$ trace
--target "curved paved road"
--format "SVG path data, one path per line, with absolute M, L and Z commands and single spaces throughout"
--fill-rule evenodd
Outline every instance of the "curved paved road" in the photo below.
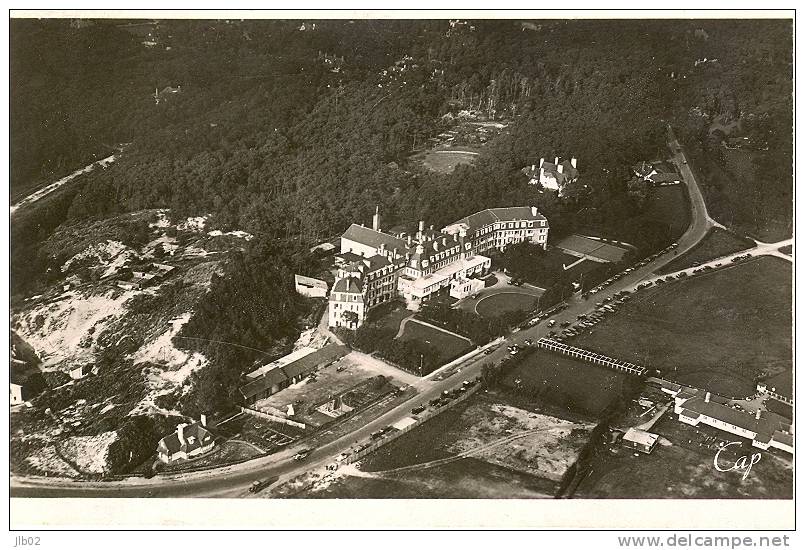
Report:
M 130 479 L 123 482 L 94 483 L 84 482 L 58 482 L 45 478 L 11 478 L 10 497 L 227 497 L 248 496 L 248 487 L 254 480 L 276 475 L 280 475 L 280 482 L 331 462 L 334 456 L 346 451 L 357 442 L 368 438 L 371 433 L 409 416 L 411 408 L 425 404 L 445 391 L 459 386 L 463 381 L 480 375 L 482 365 L 487 362 L 499 362 L 509 354 L 502 344 L 489 355 L 481 355 L 467 361 L 459 376 L 452 376 L 440 381 L 433 379 L 419 381 L 416 386 L 420 393 L 357 430 L 318 448 L 302 463 L 293 461 L 291 457 L 302 445 L 298 445 L 280 453 L 234 466 L 168 477 L 159 476 L 150 480 Z M 704 200 L 692 173 L 685 162 L 684 154 L 674 140 L 668 143 L 674 153 L 674 158 L 687 185 L 692 208 L 692 222 L 678 242 L 677 254 L 682 254 L 697 244 L 714 224 L 707 214 Z M 594 301 L 609 297 L 622 290 L 631 288 L 676 257 L 673 253 L 665 253 L 644 266 L 633 271 L 595 295 L 597 300 L 585 300 L 578 296 L 571 298 L 566 309 L 552 317 L 558 324 L 564 321 L 575 321 L 579 314 L 586 314 L 595 309 Z M 522 344 L 526 338 L 537 339 L 547 335 L 549 329 L 544 323 L 510 335 L 506 343 Z

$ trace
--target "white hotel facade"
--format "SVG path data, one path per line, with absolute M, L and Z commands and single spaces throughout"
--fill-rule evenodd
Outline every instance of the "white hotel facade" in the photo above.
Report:
M 549 228 L 547 219 L 533 206 L 486 209 L 461 219 L 435 232 L 433 225 L 426 229 L 424 221 L 420 221 L 416 232 L 383 232 L 379 226 L 379 211 L 375 213 L 371 229 L 354 223 L 341 237 L 341 250 L 337 257 L 338 275 L 329 299 L 329 325 L 356 328 L 363 322 L 367 309 L 398 296 L 402 297 L 409 309 L 417 310 L 430 296 L 449 287 L 451 296 L 461 299 L 480 290 L 485 284 L 478 278 L 490 269 L 492 259 L 482 254 L 493 249 L 502 250 L 509 244 L 527 241 L 546 247 Z

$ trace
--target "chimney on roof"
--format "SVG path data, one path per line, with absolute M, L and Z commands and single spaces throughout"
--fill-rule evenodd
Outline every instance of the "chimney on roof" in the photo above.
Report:
M 536 216 L 535 217 L 538 215 L 538 211 L 537 207 L 533 206 L 531 206 L 531 210 L 532 216 Z
M 756 411 L 755 415 L 755 419 L 757 419 L 759 420 L 761 416 L 761 410 L 759 407 Z
M 423 232 L 425 227 L 425 223 L 424 220 L 420 220 L 419 222 L 417 235 L 416 236 L 417 241 L 422 241 L 423 237 Z
M 407 238 L 407 245 L 411 247 L 412 239 L 411 235 L 408 235 Z
M 536 169 L 536 165 L 532 164 L 531 166 L 531 170 L 533 173 Z
M 563 172 L 563 168 L 564 168 L 563 164 L 558 164 L 557 166 L 557 170 L 559 174 L 562 174 Z
M 540 160 L 539 165 L 541 169 L 543 165 L 545 161 L 545 159 L 544 158 L 540 158 Z
M 432 232 L 434 230 L 434 226 L 432 223 L 429 227 L 429 228 Z
M 572 159 L 571 157 L 571 164 L 574 169 L 577 168 L 577 160 L 574 156 Z
M 395 260 L 398 256 L 398 249 L 395 247 L 393 250 L 392 254 L 392 258 L 395 258 Z
M 200 422 L 202 426 L 206 428 L 207 426 L 207 418 L 205 414 L 201 414 L 200 417 Z
M 385 255 L 385 243 L 381 243 L 379 247 L 379 254 L 381 255 Z
M 373 222 L 372 229 L 376 231 L 379 231 L 379 206 L 376 206 L 376 211 L 373 217 Z
M 185 439 L 185 429 L 188 425 L 185 423 L 180 423 L 177 427 L 177 434 L 179 441 L 180 445 L 184 445 L 186 440 Z
M 554 163 L 555 165 L 559 165 L 559 157 L 557 157 L 559 156 L 555 157 L 555 161 Z
M 705 402 L 708 403 L 710 402 L 711 395 L 712 394 L 708 391 L 705 396 Z

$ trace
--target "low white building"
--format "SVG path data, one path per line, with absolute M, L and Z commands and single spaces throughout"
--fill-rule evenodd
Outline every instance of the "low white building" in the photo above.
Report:
M 624 435 L 621 443 L 626 447 L 648 454 L 652 452 L 658 441 L 659 437 L 657 434 L 651 433 L 641 429 L 635 428 L 629 428 Z
M 328 286 L 325 281 L 297 274 L 294 276 L 296 292 L 303 296 L 312 297 L 327 297 Z
M 418 310 L 423 302 L 434 294 L 447 287 L 451 287 L 451 295 L 453 291 L 451 285 L 456 281 L 467 281 L 474 275 L 481 275 L 487 272 L 491 265 L 491 259 L 484 256 L 473 256 L 455 261 L 436 271 L 416 278 L 405 275 L 401 275 L 398 280 L 398 288 L 400 295 L 404 298 L 409 309 Z M 484 285 L 483 281 L 479 281 L 481 289 Z
M 485 286 L 484 280 L 478 279 L 467 279 L 459 278 L 461 279 L 456 279 L 451 282 L 450 291 L 450 296 L 459 300 L 475 294 L 481 291 Z
M 753 446 L 761 449 L 776 448 L 793 454 L 793 435 L 791 422 L 773 412 L 757 410 L 755 414 L 743 412 L 724 404 L 713 401 L 710 392 L 706 392 L 703 398 L 699 390 L 683 389 L 675 398 L 674 412 L 679 415 L 679 421 L 694 426 L 705 424 L 726 432 L 751 440 Z

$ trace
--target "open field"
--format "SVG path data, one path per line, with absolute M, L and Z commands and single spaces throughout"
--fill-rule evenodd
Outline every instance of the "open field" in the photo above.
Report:
M 781 259 L 767 257 L 636 292 L 632 300 L 621 307 L 617 313 L 608 316 L 589 333 L 583 334 L 574 339 L 574 345 L 661 370 L 663 376 L 728 396 L 743 396 L 755 393 L 755 377 L 764 372 L 778 372 L 792 369 L 791 314 L 791 264 Z
M 559 354 L 537 349 L 504 377 L 503 382 L 505 386 L 518 393 L 570 413 L 581 414 L 593 419 L 598 418 L 611 403 L 619 398 L 627 387 L 625 383 L 629 376 L 612 370 L 575 360 Z
M 658 270 L 657 274 L 665 274 L 691 267 L 696 263 L 701 263 L 747 249 L 755 245 L 752 241 L 740 237 L 731 232 L 716 227 L 711 229 L 702 241 L 689 251 Z
M 542 294 L 538 291 L 530 289 L 518 289 L 515 287 L 481 298 L 478 302 L 475 307 L 476 312 L 483 317 L 489 318 L 498 316 L 510 311 L 527 310 L 534 309 L 535 300 Z
M 674 415 L 667 413 L 651 431 L 664 437 L 650 455 L 638 454 L 615 443 L 611 452 L 607 445 L 602 443 L 597 447 L 590 464 L 591 473 L 584 478 L 573 495 L 577 498 L 793 498 L 793 473 L 790 457 L 750 447 L 746 441 L 742 447 L 730 447 L 720 455 L 722 463 L 734 462 L 740 455 L 760 453 L 762 458 L 752 469 L 746 480 L 742 480 L 742 472 L 735 471 L 721 472 L 714 469 L 713 462 L 718 442 L 734 441 L 738 438 L 706 426 L 694 427 L 679 422 Z
M 432 150 L 417 156 L 416 158 L 421 159 L 423 166 L 429 170 L 441 173 L 452 173 L 458 165 L 465 164 L 472 164 L 479 154 L 471 148 L 461 146 L 456 150 L 444 149 Z
M 461 355 L 471 350 L 474 346 L 466 339 L 461 338 L 411 320 L 406 324 L 401 340 L 418 340 L 431 345 L 439 352 L 439 356 L 438 360 L 439 364 L 448 361 Z
M 553 498 L 555 484 L 548 480 L 529 475 L 473 458 L 465 458 L 458 461 L 424 470 L 409 472 L 392 477 L 360 477 L 342 476 L 319 490 L 309 490 L 288 496 L 292 498 L 363 498 L 367 499 L 400 498 L 486 498 L 493 499 L 516 498 L 528 499 Z
M 676 239 L 684 233 L 690 223 L 691 215 L 689 202 L 686 190 L 684 185 L 673 185 L 656 188 L 646 211 L 644 217 L 661 222 L 669 226 L 672 239 Z
M 558 484 L 587 442 L 594 425 L 589 422 L 566 420 L 510 405 L 504 394 L 477 394 L 464 402 L 442 413 L 379 449 L 359 462 L 357 471 L 350 467 L 338 472 L 334 481 L 292 496 L 332 498 L 551 498 L 558 488 Z

